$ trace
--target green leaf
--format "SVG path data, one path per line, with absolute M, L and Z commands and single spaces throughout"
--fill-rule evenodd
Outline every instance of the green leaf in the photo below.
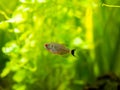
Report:
M 22 70 L 17 71 L 13 77 L 13 80 L 19 83 L 23 81 L 27 75 L 26 71 L 23 69 L 24 70 L 20 69 Z
M 1 76 L 2 78 L 8 75 L 10 72 L 11 71 L 10 68 L 6 68 L 2 71 Z

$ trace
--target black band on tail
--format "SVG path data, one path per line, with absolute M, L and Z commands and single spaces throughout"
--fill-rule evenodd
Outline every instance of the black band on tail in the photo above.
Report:
M 72 51 L 71 49 L 71 53 L 74 57 L 75 55 L 75 49 L 73 49 Z

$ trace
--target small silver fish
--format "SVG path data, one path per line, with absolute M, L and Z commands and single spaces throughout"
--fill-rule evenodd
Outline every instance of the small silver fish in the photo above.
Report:
M 76 50 L 71 50 L 64 46 L 64 45 L 56 43 L 46 43 L 45 46 L 46 49 L 50 52 L 54 54 L 63 55 L 71 53 L 74 57 L 74 51 Z

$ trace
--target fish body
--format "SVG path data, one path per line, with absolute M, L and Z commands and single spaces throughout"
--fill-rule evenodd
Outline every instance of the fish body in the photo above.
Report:
M 45 43 L 45 48 L 50 52 L 54 54 L 65 55 L 65 54 L 69 54 L 71 51 L 71 50 L 64 46 L 64 45 L 56 43 L 47 43 L 46 45 Z

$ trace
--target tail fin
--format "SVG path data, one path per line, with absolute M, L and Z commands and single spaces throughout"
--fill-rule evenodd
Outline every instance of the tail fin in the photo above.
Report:
M 74 57 L 75 55 L 75 49 L 73 49 L 72 51 L 71 49 L 71 53 Z

